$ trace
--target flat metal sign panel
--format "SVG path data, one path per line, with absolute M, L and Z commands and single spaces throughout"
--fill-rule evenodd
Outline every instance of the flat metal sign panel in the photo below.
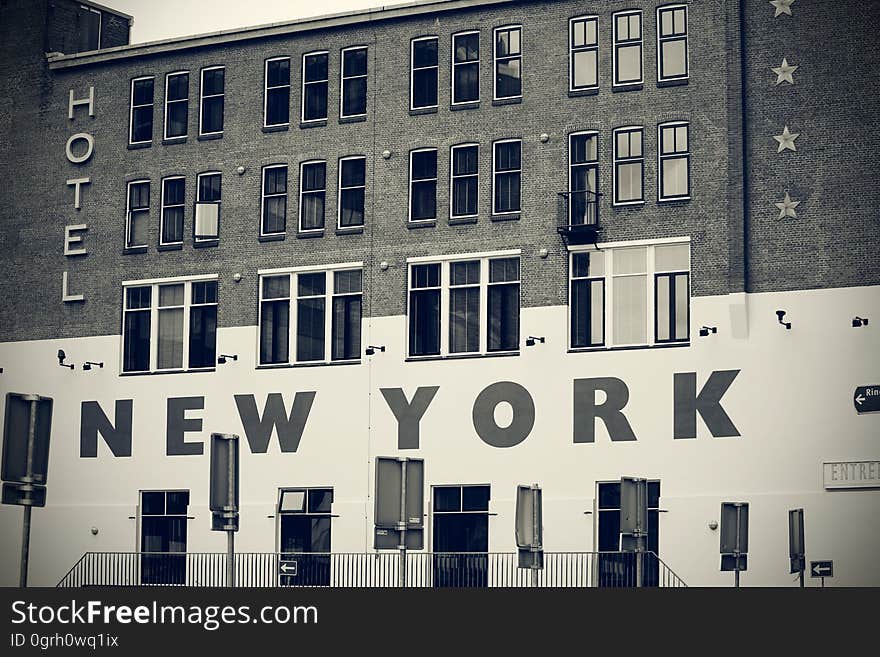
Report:
M 538 570 L 544 568 L 544 555 L 543 551 L 533 551 L 529 549 L 518 549 L 518 567 Z
M 540 548 L 542 544 L 542 492 L 540 488 L 536 489 L 530 486 L 519 485 L 517 489 L 516 508 L 515 537 L 518 548 Z
M 400 544 L 400 534 L 399 530 L 379 528 L 374 529 L 374 549 L 381 550 L 394 550 L 399 548 Z M 424 550 L 424 531 L 421 529 L 411 529 L 406 532 L 406 548 L 409 550 Z
M 720 548 L 720 554 L 732 554 L 736 552 L 743 554 L 748 552 L 748 503 L 724 502 L 721 507 Z
M 642 552 L 647 551 L 647 535 L 635 536 L 631 534 L 620 534 L 619 548 L 621 552 Z
M 737 557 L 731 554 L 721 555 L 721 566 L 720 570 L 723 572 L 732 571 L 747 571 L 747 554 L 741 554 Z
M 7 393 L 4 428 L 1 475 L 3 481 L 46 485 L 48 465 L 53 402 L 52 398 L 16 393 Z M 30 471 L 28 471 L 28 448 L 32 399 L 36 402 L 36 412 L 34 432 L 34 441 Z
M 225 434 L 213 433 L 211 437 L 210 460 L 210 510 L 215 513 L 239 510 L 239 436 L 232 434 Z
M 880 411 L 880 384 L 857 387 L 854 392 L 853 399 L 854 408 L 859 414 Z
M 621 534 L 637 534 L 647 533 L 648 528 L 647 513 L 647 480 L 642 478 L 624 477 L 621 480 L 620 496 L 621 494 L 620 527 Z
M 424 461 L 420 459 L 407 459 L 406 464 L 406 521 L 408 530 L 417 529 L 422 529 L 424 525 Z
M 789 542 L 791 566 L 791 573 L 801 572 L 804 568 L 804 558 L 805 551 L 804 544 L 804 514 L 803 509 L 794 509 L 789 511 Z
M 279 574 L 293 577 L 297 576 L 298 570 L 298 561 L 294 559 L 290 560 L 280 560 L 278 568 Z
M 851 461 L 823 462 L 823 469 L 824 488 L 827 490 L 840 489 L 880 488 L 880 460 L 864 460 L 862 461 Z
M 810 561 L 810 573 L 812 578 L 829 577 L 833 577 L 833 560 L 823 560 L 821 561 Z
M 400 504 L 402 469 L 402 462 L 396 458 L 386 457 L 376 457 L 375 496 L 375 506 L 374 523 L 376 527 L 381 528 L 397 529 L 400 518 Z
M 21 484 L 10 482 L 2 483 L 2 504 L 29 506 L 38 507 L 45 507 L 46 501 L 47 491 L 46 487 L 37 485 Z

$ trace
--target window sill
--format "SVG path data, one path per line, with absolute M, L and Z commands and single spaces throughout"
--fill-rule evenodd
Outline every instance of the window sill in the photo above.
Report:
M 449 109 L 452 111 L 469 110 L 474 109 L 479 109 L 480 105 L 480 101 L 472 101 L 474 102 L 469 102 L 457 104 L 452 104 Z
M 215 133 L 200 135 L 197 138 L 198 141 L 207 141 L 220 139 L 224 136 L 222 132 L 220 133 Z
M 183 246 L 182 243 L 177 243 L 173 244 L 159 244 L 157 247 L 157 251 L 162 252 L 182 250 Z
M 643 90 L 644 86 L 643 82 L 639 82 L 635 83 L 630 83 L 612 86 L 612 92 L 616 93 L 618 92 L 639 91 Z
M 567 353 L 585 353 L 638 350 L 676 348 L 689 347 L 690 341 L 685 342 L 667 343 L 648 345 L 638 345 L 611 347 L 602 346 L 594 347 L 568 348 Z
M 640 200 L 638 201 L 631 201 L 615 203 L 612 203 L 612 208 L 615 209 L 640 208 L 645 206 L 645 200 Z
M 335 230 L 335 235 L 349 235 L 362 234 L 364 231 L 364 226 L 360 226 L 340 227 Z
M 568 98 L 580 98 L 584 96 L 599 96 L 599 87 L 591 87 L 588 89 L 568 89 Z
M 119 377 L 144 376 L 162 375 L 185 374 L 209 373 L 216 371 L 216 367 L 212 367 L 208 368 L 186 369 L 179 369 L 163 371 L 156 371 L 120 372 Z
M 664 198 L 658 198 L 657 203 L 662 204 L 685 203 L 691 200 L 691 196 L 684 196 L 686 197 Z
M 348 124 L 353 123 L 366 122 L 367 118 L 366 114 L 362 115 L 343 117 L 341 116 L 338 120 L 338 124 Z
M 436 219 L 429 219 L 431 220 L 407 221 L 407 229 L 432 228 L 436 226 Z
M 299 125 L 300 129 L 305 129 L 319 127 L 323 127 L 327 125 L 327 119 L 316 119 L 318 120 L 305 121 L 301 121 Z
M 265 126 L 261 127 L 261 132 L 265 133 L 284 132 L 289 130 L 289 124 L 278 124 L 280 125 Z
M 409 111 L 410 116 L 416 116 L 421 115 L 434 114 L 438 113 L 438 107 L 434 106 L 435 107 L 411 108 Z
M 657 88 L 662 88 L 678 86 L 684 86 L 689 83 L 689 79 L 690 78 L 686 77 L 682 78 L 663 80 L 657 80 Z
M 517 97 L 493 99 L 492 106 L 500 106 L 518 104 L 522 104 L 522 95 Z
M 206 248 L 215 247 L 219 246 L 219 239 L 213 239 L 211 240 L 195 241 L 193 245 L 194 248 Z
M 148 252 L 148 246 L 137 246 L 135 247 L 129 247 L 123 248 L 122 253 L 124 255 L 128 255 L 143 254 Z
M 152 147 L 152 141 L 149 142 L 137 143 L 132 144 L 132 143 L 127 144 L 127 150 L 136 150 L 148 148 Z
M 513 213 L 493 214 L 491 217 L 491 221 L 494 222 L 519 221 L 522 212 L 515 212 Z
M 474 216 L 460 217 L 451 217 L 448 222 L 448 225 L 453 226 L 473 224 L 476 224 L 478 220 L 478 216 Z
M 165 138 L 161 141 L 163 145 L 168 145 L 185 144 L 187 141 L 187 135 L 177 137 Z
M 323 361 L 296 363 L 259 364 L 254 369 L 261 370 L 289 369 L 296 368 L 305 368 L 310 367 L 333 366 L 358 365 L 363 361 L 359 359 L 350 359 L 352 360 L 327 361 Z
M 520 355 L 520 351 L 513 351 L 497 352 L 474 354 L 459 354 L 424 356 L 411 356 L 404 359 L 405 362 L 445 361 L 456 360 L 507 357 L 514 357 Z
M 300 231 L 296 233 L 297 240 L 298 239 L 320 238 L 324 236 L 324 229 L 319 230 L 305 231 Z
M 258 241 L 262 243 L 282 241 L 286 239 L 286 234 L 281 233 L 277 234 L 262 235 L 258 236 Z

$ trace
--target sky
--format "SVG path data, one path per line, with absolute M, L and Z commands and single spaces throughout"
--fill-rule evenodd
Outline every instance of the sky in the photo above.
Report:
M 300 18 L 369 8 L 400 3 L 404 0 L 195 0 L 95 0 L 106 6 L 134 16 L 131 43 L 138 43 L 284 21 Z

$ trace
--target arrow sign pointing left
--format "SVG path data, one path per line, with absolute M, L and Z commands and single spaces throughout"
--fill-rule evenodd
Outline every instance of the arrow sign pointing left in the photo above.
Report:
M 866 413 L 880 411 L 880 384 L 874 385 L 859 386 L 855 390 L 853 396 L 853 402 L 855 410 L 859 413 Z
M 833 577 L 833 560 L 827 560 L 825 561 L 812 561 L 810 564 L 810 571 L 811 577 Z
M 295 576 L 297 569 L 297 565 L 295 561 L 291 563 L 282 563 L 280 566 L 280 570 L 285 574 L 289 572 L 293 573 Z

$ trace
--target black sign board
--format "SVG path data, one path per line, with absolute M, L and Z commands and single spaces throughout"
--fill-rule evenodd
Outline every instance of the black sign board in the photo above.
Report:
M 833 560 L 824 560 L 822 561 L 810 561 L 810 573 L 812 578 L 818 578 L 833 577 Z
M 789 510 L 789 532 L 790 554 L 790 573 L 795 573 L 802 572 L 805 568 L 804 525 L 804 513 L 802 508 Z
M 210 468 L 210 491 L 209 504 L 212 514 L 211 530 L 216 531 L 238 531 L 239 527 L 239 437 L 234 434 L 226 434 L 214 433 L 211 437 Z
M 7 393 L 2 455 L 3 503 L 30 506 L 45 506 L 48 463 L 53 401 L 51 398 L 17 393 Z
M 721 560 L 721 566 L 720 570 L 724 572 L 747 571 L 747 554 L 741 554 L 737 557 L 733 555 L 722 555 Z
M 748 503 L 738 503 L 722 502 L 721 517 L 720 550 L 721 554 L 732 554 L 736 553 L 743 554 L 748 552 L 748 513 L 749 507 Z
M 401 529 L 405 529 L 403 545 L 408 549 L 423 549 L 424 517 L 423 499 L 424 491 L 424 460 L 411 458 L 401 459 L 390 457 L 376 457 L 376 487 L 374 521 L 374 549 L 395 549 L 401 546 Z
M 875 412 L 880 411 L 880 383 L 873 385 L 860 386 L 855 389 L 853 400 L 855 410 L 859 413 Z

